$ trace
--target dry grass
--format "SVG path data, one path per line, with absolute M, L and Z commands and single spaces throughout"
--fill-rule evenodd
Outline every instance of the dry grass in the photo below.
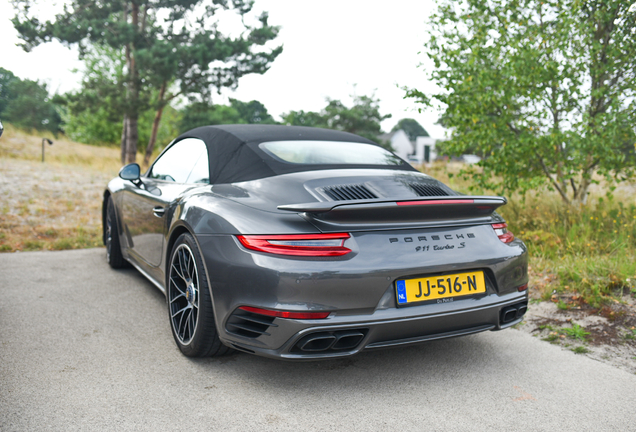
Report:
M 116 175 L 120 167 L 119 150 L 115 148 L 89 146 L 50 136 L 29 134 L 5 125 L 6 129 L 0 140 L 0 234 L 0 251 L 57 250 L 101 246 L 101 197 L 108 181 Z M 46 145 L 45 163 L 41 163 L 41 148 L 42 136 L 54 140 L 53 146 Z
M 45 166 L 62 166 L 84 168 L 108 174 L 112 176 L 116 175 L 120 167 L 120 153 L 119 148 L 91 146 L 70 141 L 63 137 L 56 138 L 50 133 L 25 132 L 14 128 L 10 125 L 5 125 L 6 129 L 0 140 L 0 159 L 13 159 L 41 162 L 42 152 L 42 138 L 48 138 L 54 141 L 53 145 L 45 144 Z

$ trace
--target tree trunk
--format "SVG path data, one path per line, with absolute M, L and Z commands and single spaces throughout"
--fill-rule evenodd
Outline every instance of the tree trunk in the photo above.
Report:
M 127 156 L 127 146 L 128 124 L 128 115 L 126 112 L 124 115 L 123 122 L 121 142 L 121 164 L 124 165 L 126 164 Z M 126 66 L 130 72 L 130 45 L 126 43 L 125 48 L 125 52 Z M 123 13 L 122 20 L 125 25 L 128 21 L 128 11 L 129 5 L 126 1 Z M 126 99 L 130 98 L 128 89 L 126 92 Z
M 587 201 L 588 193 L 589 186 L 591 185 L 591 181 L 583 175 L 579 183 L 578 189 L 575 192 L 571 204 L 577 206 L 582 206 L 586 205 Z
M 132 163 L 136 162 L 136 158 L 138 139 L 139 92 L 138 73 L 136 67 L 136 47 L 134 41 L 127 51 L 128 80 L 127 97 L 129 104 L 127 108 L 128 112 L 127 118 L 126 137 L 126 163 Z M 136 2 L 132 2 L 131 13 L 131 21 L 136 33 L 139 31 L 139 6 Z
M 138 138 L 138 119 L 136 114 L 128 117 L 128 121 L 126 143 L 126 162 L 127 164 L 136 162 L 136 158 Z
M 147 168 L 149 164 L 155 146 L 158 129 L 161 119 L 163 110 L 165 106 L 164 103 L 164 97 L 166 89 L 167 83 L 164 81 L 161 87 L 159 96 L 158 97 L 159 108 L 158 108 L 154 119 L 153 124 L 151 135 L 147 146 L 143 163 L 144 168 Z
M 126 164 L 127 140 L 127 132 L 128 118 L 127 114 L 124 114 L 121 141 L 121 164 L 124 165 Z

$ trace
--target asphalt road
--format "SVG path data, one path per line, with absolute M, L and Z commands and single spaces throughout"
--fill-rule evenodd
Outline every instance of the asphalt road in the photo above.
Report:
M 354 431 L 623 431 L 636 430 L 636 376 L 551 345 L 516 330 L 486 333 L 405 348 L 365 353 L 349 359 L 324 362 L 288 363 L 238 353 L 221 359 L 189 359 L 181 355 L 172 340 L 163 295 L 134 270 L 114 271 L 107 266 L 104 249 L 0 254 L 0 431 L 77 430 L 264 431 Z

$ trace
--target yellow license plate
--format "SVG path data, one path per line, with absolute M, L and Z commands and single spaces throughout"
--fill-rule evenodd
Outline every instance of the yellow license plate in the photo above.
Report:
M 401 280 L 397 280 L 396 285 L 398 305 L 402 305 L 417 302 L 436 300 L 440 303 L 453 300 L 448 300 L 456 297 L 484 293 L 486 292 L 486 288 L 484 276 L 482 271 L 471 272 Z

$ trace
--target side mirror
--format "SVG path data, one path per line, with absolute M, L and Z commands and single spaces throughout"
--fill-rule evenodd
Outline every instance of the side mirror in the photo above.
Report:
M 121 168 L 119 172 L 119 177 L 125 180 L 128 180 L 134 182 L 140 179 L 140 166 L 136 163 L 131 163 Z

